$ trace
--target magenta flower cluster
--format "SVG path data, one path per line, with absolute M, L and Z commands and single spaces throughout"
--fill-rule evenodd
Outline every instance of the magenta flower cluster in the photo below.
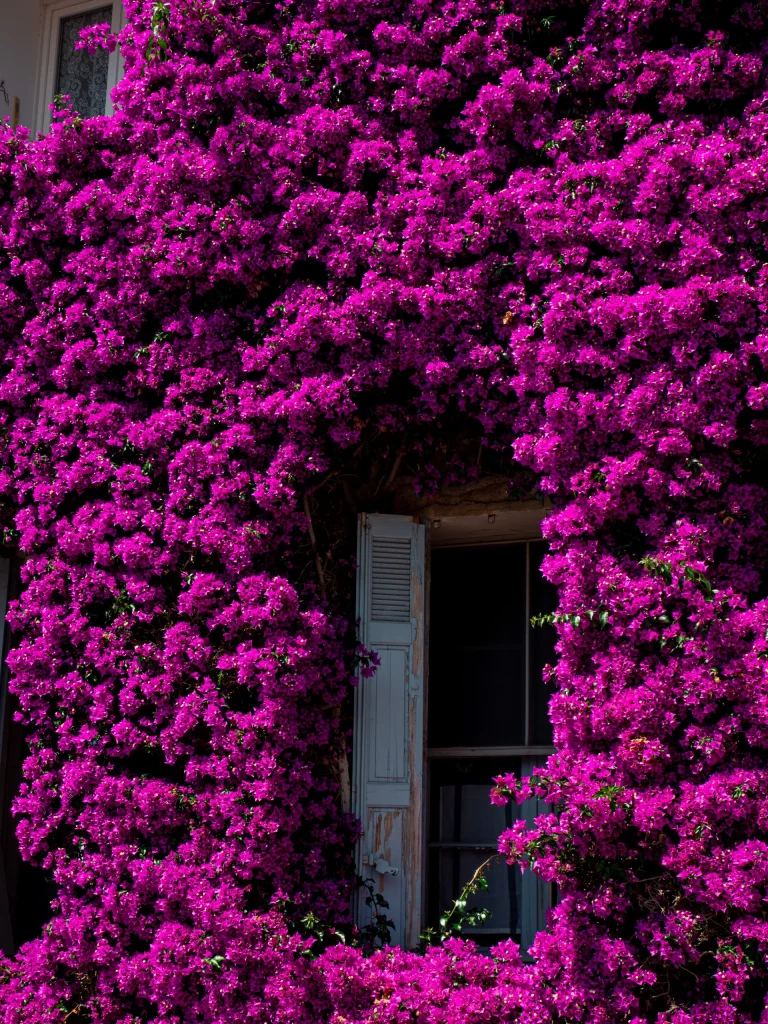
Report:
M 6 1024 L 640 1024 L 744 1024 L 768 1020 L 768 614 L 764 568 L 768 547 L 768 16 L 760 0 L 128 0 L 115 116 L 84 121 L 65 108 L 44 140 L 0 129 L 0 526 L 24 556 L 20 597 L 13 607 L 12 687 L 31 740 L 17 807 L 22 854 L 54 875 L 58 895 L 45 932 L 2 966 L 0 1017 Z M 557 753 L 534 779 L 499 778 L 494 800 L 545 796 L 553 811 L 500 837 L 500 850 L 557 883 L 561 900 L 527 965 L 510 942 L 485 955 L 459 939 L 421 953 L 352 949 L 348 909 L 355 822 L 341 810 L 339 775 L 355 650 L 348 596 L 352 560 L 339 536 L 359 493 L 372 502 L 371 467 L 387 480 L 400 464 L 428 491 L 489 466 L 552 498 L 545 572 L 560 588 L 553 709 Z M 83 45 L 113 45 L 103 25 Z
M 109 52 L 114 52 L 117 47 L 117 36 L 113 34 L 109 23 L 101 23 L 97 25 L 87 27 L 81 31 L 80 38 L 75 44 L 75 50 L 84 49 L 93 56 L 100 48 Z

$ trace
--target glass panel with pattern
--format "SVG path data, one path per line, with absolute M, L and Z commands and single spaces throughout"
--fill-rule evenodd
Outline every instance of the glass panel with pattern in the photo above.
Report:
M 90 117 L 105 113 L 107 94 L 109 53 L 101 48 L 92 55 L 86 50 L 76 50 L 75 45 L 82 29 L 94 25 L 112 22 L 113 7 L 110 5 L 61 19 L 60 26 L 59 51 L 55 93 L 59 95 L 69 95 L 75 111 L 83 117 Z

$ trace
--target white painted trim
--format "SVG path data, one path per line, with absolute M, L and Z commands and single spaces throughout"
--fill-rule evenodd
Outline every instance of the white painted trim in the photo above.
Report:
M 88 12 L 105 6 L 110 0 L 44 0 L 40 58 L 38 64 L 39 69 L 35 107 L 35 130 L 46 133 L 51 123 L 51 112 L 49 108 L 54 98 L 58 64 L 61 21 L 70 16 Z M 107 96 L 105 114 L 113 114 L 111 91 L 123 75 L 123 60 L 118 48 L 109 57 L 107 80 Z M 125 15 L 122 0 L 112 0 L 112 32 L 117 33 L 125 26 Z

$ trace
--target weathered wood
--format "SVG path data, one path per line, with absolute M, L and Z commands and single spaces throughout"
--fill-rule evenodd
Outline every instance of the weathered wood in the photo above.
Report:
M 373 677 L 361 679 L 356 696 L 353 777 L 353 808 L 363 824 L 364 834 L 357 851 L 357 871 L 364 878 L 372 878 L 377 892 L 389 903 L 388 915 L 394 922 L 393 942 L 409 949 L 418 943 L 421 921 L 424 846 L 422 813 L 424 705 L 424 598 L 425 528 L 407 516 L 367 515 L 360 518 L 357 597 L 360 641 L 379 656 L 380 663 Z M 359 925 L 369 923 L 372 913 L 365 905 L 363 892 L 355 910 Z

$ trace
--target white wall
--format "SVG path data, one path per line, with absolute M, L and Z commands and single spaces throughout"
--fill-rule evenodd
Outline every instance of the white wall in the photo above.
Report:
M 35 105 L 40 43 L 42 28 L 42 0 L 0 0 L 0 80 L 5 80 L 5 86 L 11 102 L 11 106 L 6 106 L 4 99 L 0 93 L 0 118 L 11 116 L 14 95 L 20 98 L 19 119 L 21 124 L 33 127 L 35 119 Z

